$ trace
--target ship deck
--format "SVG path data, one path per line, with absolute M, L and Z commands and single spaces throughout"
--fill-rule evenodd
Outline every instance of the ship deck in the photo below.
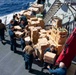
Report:
M 41 70 L 42 65 L 41 62 L 37 62 L 35 60 L 32 67 L 33 71 L 32 73 L 29 73 L 27 69 L 26 71 L 24 65 L 25 64 L 24 60 L 22 56 L 22 52 L 21 48 L 17 47 L 18 52 L 16 53 L 14 53 L 14 52 L 10 50 L 10 42 L 8 33 L 6 33 L 5 38 L 7 42 L 4 46 L 0 41 L 0 75 L 49 75 L 49 72 L 46 70 L 45 69 L 42 73 Z M 68 74 L 66 75 L 74 75 L 75 69 L 76 69 L 76 65 L 72 64 L 70 68 L 68 70 Z M 19 41 L 16 42 L 21 43 Z
M 48 71 L 46 70 L 43 72 L 41 72 L 41 69 L 42 65 L 40 61 L 36 62 L 35 60 L 33 64 L 32 66 L 33 72 L 34 73 L 29 73 L 28 70 L 25 70 L 25 65 L 24 67 L 25 63 L 24 59 L 22 55 L 22 51 L 21 48 L 17 47 L 18 52 L 16 53 L 14 53 L 14 52 L 10 50 L 10 42 L 8 32 L 5 36 L 5 38 L 7 42 L 4 46 L 0 41 L 0 75 L 47 75 L 48 73 Z M 17 41 L 18 44 L 20 44 L 20 41 Z

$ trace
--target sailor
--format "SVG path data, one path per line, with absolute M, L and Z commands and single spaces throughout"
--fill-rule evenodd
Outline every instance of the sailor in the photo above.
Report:
M 17 16 L 16 13 L 14 16 L 13 14 L 13 19 L 12 19 L 14 22 L 14 26 L 18 25 L 20 23 L 16 20 Z
M 40 4 L 44 4 L 45 2 L 45 0 L 37 0 L 37 3 Z
M 50 47 L 45 50 L 44 54 L 47 52 L 51 52 L 57 54 L 57 50 L 56 52 L 55 47 L 56 46 L 52 45 Z M 51 63 L 49 64 L 46 62 L 44 62 L 43 65 L 42 72 L 43 70 L 43 69 L 47 69 L 47 66 L 50 65 L 50 68 L 52 68 L 55 63 L 55 61 L 52 65 Z
M 20 25 L 21 28 L 24 29 L 26 25 L 24 20 L 21 20 Z
M 21 46 L 22 50 L 24 49 L 25 45 L 24 36 L 23 36 L 20 38 L 21 42 Z M 25 26 L 24 20 L 21 20 L 20 26 L 22 29 L 23 32 L 23 28 L 24 29 L 26 25 Z
M 20 22 L 23 20 L 26 26 L 27 24 L 28 26 L 28 22 L 26 16 L 25 16 L 22 14 L 20 18 Z
M 24 49 L 25 45 L 25 40 L 24 39 L 26 32 L 25 33 L 21 38 L 21 45 L 22 51 Z M 24 22 L 24 20 L 21 20 L 20 26 L 22 29 L 22 31 L 25 31 L 28 25 L 27 26 Z
M 32 42 L 30 41 L 29 40 L 26 44 L 26 46 L 23 51 L 24 53 L 25 51 L 25 69 L 28 69 L 30 73 L 31 71 L 32 73 L 32 69 L 33 57 L 35 57 L 35 53 L 34 49 L 32 45 Z
M 6 28 L 4 24 L 3 25 L 1 18 L 0 20 L 0 35 L 1 41 L 4 45 L 6 43 L 4 35 L 5 35 L 5 32 Z
M 30 37 L 30 35 L 29 37 L 27 33 L 26 32 L 27 32 L 26 30 L 25 35 L 22 37 L 21 38 L 21 47 L 23 51 L 25 47 L 27 43 L 27 42 L 31 40 Z M 24 61 L 25 59 L 24 55 L 25 57 L 25 52 L 23 52 L 22 56 L 24 57 Z
M 66 68 L 64 63 L 62 62 L 59 63 L 59 68 L 53 69 L 53 70 L 49 68 L 51 67 L 47 66 L 48 69 L 51 74 L 52 75 L 52 74 L 55 75 L 66 75 L 67 71 L 67 68 Z
M 25 44 L 24 36 L 20 38 L 21 44 L 21 45 L 22 51 L 26 45 Z
M 16 40 L 14 30 L 14 22 L 15 21 L 11 20 L 9 26 L 9 32 L 10 38 L 11 50 L 14 50 L 12 51 L 16 52 Z
M 31 40 L 29 36 L 25 35 L 27 36 L 23 36 L 21 39 L 21 45 L 22 51 L 24 49 L 27 43 L 27 42 Z M 25 53 L 24 51 L 23 56 L 25 61 L 25 56 L 24 58 Z
M 15 14 L 15 19 L 18 23 L 19 21 L 18 14 Z

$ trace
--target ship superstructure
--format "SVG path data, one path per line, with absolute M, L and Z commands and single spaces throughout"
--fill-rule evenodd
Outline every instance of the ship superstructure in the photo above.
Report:
M 45 5 L 46 14 L 44 20 L 46 25 L 52 24 L 51 23 L 51 22 L 54 17 L 55 16 L 56 16 L 62 19 L 63 26 L 64 25 L 68 25 L 69 27 L 69 33 L 72 31 L 75 26 L 74 22 L 75 24 L 76 10 L 76 1 L 74 0 L 46 0 Z

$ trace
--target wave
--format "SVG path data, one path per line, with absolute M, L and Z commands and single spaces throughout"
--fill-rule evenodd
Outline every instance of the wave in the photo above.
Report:
M 32 2 L 36 1 L 34 0 L 0 0 L 0 16 L 2 16 L 8 14 L 12 12 L 19 11 L 25 9 L 27 9 L 29 7 L 29 3 Z
M 4 24 L 6 20 L 6 24 L 8 24 L 12 18 L 15 13 L 21 13 L 19 12 L 25 10 L 30 6 L 28 5 L 32 2 L 35 2 L 35 0 L 0 0 L 0 19 L 2 19 L 2 21 Z
M 22 3 L 16 4 L 18 3 L 14 4 L 8 4 L 10 3 L 6 4 L 3 4 L 0 8 L 0 12 L 1 10 L 0 15 L 1 16 L 8 14 L 11 14 L 9 13 L 20 11 L 24 9 L 26 10 L 29 6 L 29 3 L 25 3 L 21 4 Z M 8 8 L 8 6 L 9 6 L 9 7 Z

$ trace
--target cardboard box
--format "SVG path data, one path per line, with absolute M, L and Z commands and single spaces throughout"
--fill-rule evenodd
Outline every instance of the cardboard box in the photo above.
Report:
M 39 10 L 42 14 L 43 10 L 43 4 L 33 4 L 32 7 L 39 8 Z
M 32 31 L 31 29 L 31 39 L 34 44 L 37 44 L 38 42 L 39 34 L 37 29 L 35 27 Z
M 49 43 L 46 38 L 42 38 L 38 39 L 38 47 L 42 55 L 39 57 L 42 57 L 43 60 L 44 52 L 46 49 L 47 48 L 48 48 L 50 44 Z
M 41 26 L 37 26 L 39 27 L 35 27 L 38 31 L 39 33 L 42 28 L 41 27 Z
M 40 25 L 40 22 L 38 21 L 30 21 L 29 26 L 33 26 L 36 27 Z
M 40 32 L 42 34 L 46 34 L 47 32 L 45 29 L 41 29 Z
M 57 28 L 62 27 L 62 20 L 59 18 L 54 18 L 52 21 L 52 25 L 56 27 Z
M 42 51 L 40 48 L 39 43 L 37 43 L 34 48 L 36 48 L 35 53 L 36 51 L 36 54 L 40 60 L 43 60 L 43 56 Z
M 49 42 L 50 46 L 53 45 L 56 47 L 56 46 L 55 42 L 51 39 L 47 42 Z
M 38 33 L 40 34 L 39 38 L 46 38 L 47 36 L 47 34 Z
M 29 26 L 28 28 L 29 30 L 29 34 L 31 38 L 31 32 L 34 28 L 34 26 Z
M 13 27 L 15 28 L 13 29 L 19 30 L 23 29 L 18 25 Z
M 49 47 L 50 44 L 49 43 L 47 39 L 45 38 L 40 38 L 42 39 L 38 39 L 40 47 L 41 47 L 41 50 L 44 50 Z
M 57 28 L 57 35 L 67 35 L 68 33 L 68 31 L 64 28 Z
M 45 38 L 41 38 L 39 39 L 38 40 L 39 45 L 41 48 L 41 50 L 44 50 L 49 47 L 50 44 L 49 43 L 47 39 Z
M 42 28 L 39 26 L 36 27 L 32 26 L 27 27 L 30 29 L 28 30 L 33 30 L 34 29 L 38 30 L 39 33 Z
M 44 42 L 49 43 L 46 41 L 49 41 L 45 38 L 39 38 L 38 41 L 39 43 L 44 44 L 46 43 Z
M 43 29 L 45 26 L 45 24 L 42 18 L 38 18 L 39 23 L 40 21 L 40 25 Z
M 49 44 L 50 46 L 49 42 L 48 44 L 46 43 L 45 45 L 41 44 L 41 49 L 43 54 L 44 52 L 48 47 L 49 49 Z
M 62 50 L 64 45 L 63 44 L 59 44 L 54 40 L 50 39 L 48 42 L 50 43 L 50 46 L 53 45 L 55 46 L 57 51 L 57 55 L 59 55 L 60 54 Z
M 29 19 L 32 21 L 37 21 L 39 19 L 37 17 L 33 17 Z
M 30 14 L 32 14 L 32 11 L 28 10 L 24 11 L 23 13 L 27 18 L 28 19 L 34 16 Z
M 60 54 L 62 50 L 64 45 L 56 44 L 57 55 L 61 55 Z
M 53 31 L 56 35 L 57 33 L 57 28 L 53 26 L 52 27 L 52 33 Z
M 17 38 L 19 38 L 23 36 L 24 34 L 24 32 L 16 31 L 14 32 Z
M 44 55 L 44 61 L 48 63 L 52 63 L 53 64 L 56 58 L 56 54 L 51 52 L 46 52 Z
M 39 26 L 43 28 L 44 28 L 44 21 L 41 19 L 34 17 L 32 19 L 31 17 L 29 21 L 28 19 L 29 25 L 30 26 L 34 26 L 35 27 Z
M 57 36 L 53 31 L 51 31 L 51 35 L 50 35 L 52 40 L 55 41 Z
M 32 30 L 34 29 L 34 26 L 29 26 L 29 29 Z
M 28 9 L 28 10 L 36 12 L 37 15 L 39 12 L 39 8 L 31 7 L 29 8 Z
M 47 35 L 51 35 L 51 29 L 49 30 L 45 30 L 47 31 Z
M 64 44 L 67 38 L 68 37 L 59 37 L 57 36 L 55 40 L 56 42 L 56 43 L 60 44 Z
M 30 36 L 28 36 L 23 39 L 26 41 L 31 41 L 31 40 Z

